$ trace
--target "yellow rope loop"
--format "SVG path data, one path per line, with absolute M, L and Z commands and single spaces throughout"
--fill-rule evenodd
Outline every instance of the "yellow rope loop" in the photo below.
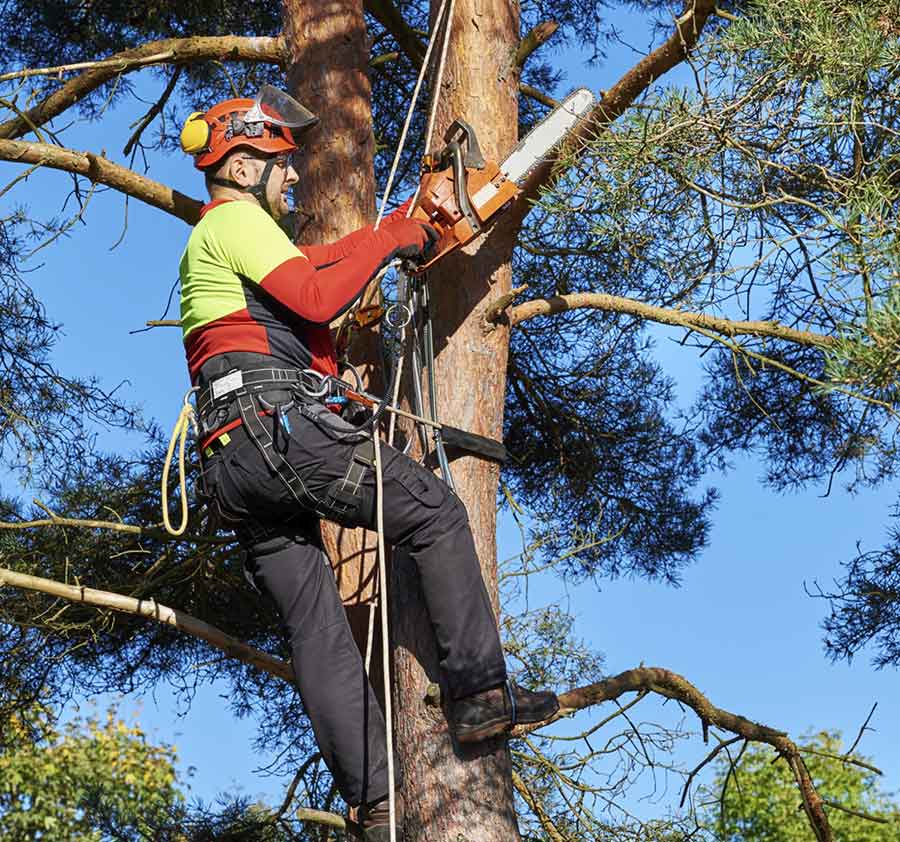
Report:
M 190 402 L 190 397 L 196 389 L 192 388 L 185 395 L 182 407 L 172 433 L 163 468 L 161 486 L 161 501 L 164 527 L 169 534 L 175 537 L 179 537 L 185 532 L 188 522 L 188 510 L 185 465 L 185 450 L 188 431 L 191 426 L 197 436 L 198 430 L 195 411 Z M 179 449 L 178 462 L 180 499 L 181 505 L 181 522 L 177 528 L 173 528 L 169 517 L 168 496 L 168 483 L 171 461 L 177 441 Z

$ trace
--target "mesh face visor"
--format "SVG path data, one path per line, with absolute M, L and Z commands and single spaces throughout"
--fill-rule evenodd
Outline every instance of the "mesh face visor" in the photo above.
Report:
M 299 137 L 318 122 L 318 118 L 293 98 L 283 91 L 268 84 L 262 87 L 249 111 L 244 115 L 245 133 L 249 134 L 251 127 L 258 125 L 261 133 L 264 123 L 281 126 L 290 133 L 295 143 L 299 144 Z

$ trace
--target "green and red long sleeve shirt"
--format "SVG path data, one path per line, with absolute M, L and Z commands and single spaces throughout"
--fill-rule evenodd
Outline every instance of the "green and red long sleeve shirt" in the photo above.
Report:
M 229 352 L 248 352 L 269 355 L 286 367 L 313 368 L 325 374 L 337 374 L 336 358 L 329 323 L 349 308 L 376 273 L 392 258 L 399 244 L 384 228 L 405 215 L 405 206 L 393 212 L 377 232 L 370 225 L 328 246 L 296 246 L 262 208 L 248 201 L 215 200 L 203 208 L 180 261 L 181 315 L 184 343 L 191 379 L 196 382 L 202 364 L 213 356 Z

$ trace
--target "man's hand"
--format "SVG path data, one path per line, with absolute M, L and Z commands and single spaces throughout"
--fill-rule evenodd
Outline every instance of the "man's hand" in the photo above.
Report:
M 397 242 L 399 247 L 396 253 L 401 257 L 418 262 L 426 262 L 440 236 L 438 230 L 429 224 L 409 218 L 397 220 L 385 225 L 383 230 L 394 238 Z

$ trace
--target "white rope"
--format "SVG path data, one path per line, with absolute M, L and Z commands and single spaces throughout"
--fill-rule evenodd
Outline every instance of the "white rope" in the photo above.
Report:
M 374 228 L 377 230 L 382 220 L 405 143 L 408 131 L 415 109 L 420 89 L 426 74 L 431 53 L 441 27 L 443 13 L 448 0 L 442 0 L 435 22 L 435 27 L 427 46 L 426 51 L 414 90 L 412 99 L 406 117 L 381 203 Z M 445 28 L 445 46 L 448 41 L 449 27 L 449 16 Z M 444 67 L 440 66 L 438 73 L 438 83 Z M 430 136 L 430 132 L 426 140 L 426 152 Z M 451 0 L 451 14 L 455 0 Z M 445 58 L 446 49 L 443 52 Z M 414 200 L 411 207 L 415 204 Z
M 373 647 L 374 629 L 374 621 L 376 610 L 378 607 L 378 600 L 376 596 L 372 600 L 369 604 L 369 609 L 367 638 L 365 658 L 365 667 L 366 675 L 370 677 L 371 661 Z
M 450 6 L 447 19 L 446 28 L 440 61 L 436 77 L 436 82 L 433 91 L 433 97 L 428 126 L 426 131 L 425 146 L 425 152 L 429 152 L 436 117 L 437 107 L 439 100 L 449 43 L 450 39 L 449 36 L 456 0 L 450 0 Z
M 373 428 L 373 436 L 376 482 L 376 518 L 379 570 L 379 599 L 381 611 L 382 661 L 387 742 L 388 788 L 390 835 L 390 842 L 396 842 L 396 811 L 393 743 L 392 704 L 392 685 L 390 671 L 390 648 L 389 643 L 386 556 L 384 541 L 383 502 L 383 485 L 380 437 L 376 424 Z
M 396 812 L 391 681 L 386 560 L 383 511 L 383 480 L 379 429 L 376 423 L 372 431 L 373 438 L 376 484 L 376 524 L 378 559 L 378 600 L 380 604 L 382 643 L 382 662 L 384 687 L 390 842 L 396 842 Z M 431 53 L 440 31 L 444 12 L 448 0 L 442 0 L 428 44 L 394 158 L 374 228 L 378 229 L 386 208 L 422 83 L 425 77 Z M 433 93 L 433 99 L 426 139 L 426 152 L 431 140 L 448 48 L 450 28 L 456 0 L 449 0 L 449 11 L 443 25 L 444 41 Z M 391 403 L 396 406 L 399 395 L 399 385 L 402 373 L 402 357 L 399 361 Z M 370 614 L 369 640 L 367 644 L 367 669 L 371 653 L 372 615 Z M 392 444 L 396 415 L 392 412 L 388 440 Z M 418 187 L 407 214 L 409 218 L 418 196 Z

